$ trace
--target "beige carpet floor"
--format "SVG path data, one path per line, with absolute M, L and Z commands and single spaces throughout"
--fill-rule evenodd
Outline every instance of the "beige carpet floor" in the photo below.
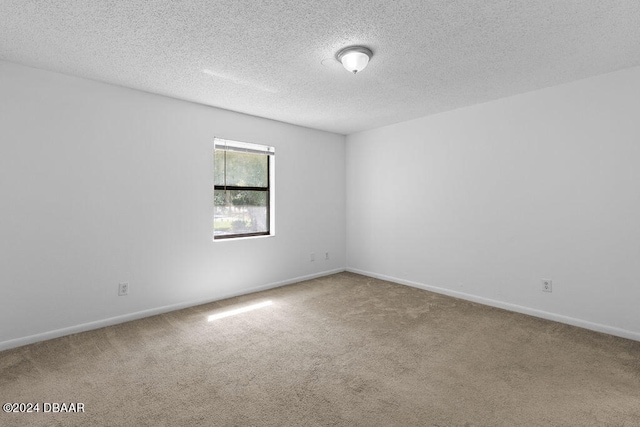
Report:
M 350 273 L 339 274 L 10 350 L 0 353 L 0 402 L 82 402 L 85 413 L 0 413 L 1 426 L 436 426 L 640 426 L 640 343 L 481 305 Z M 270 300 L 273 305 L 209 322 L 209 315 Z

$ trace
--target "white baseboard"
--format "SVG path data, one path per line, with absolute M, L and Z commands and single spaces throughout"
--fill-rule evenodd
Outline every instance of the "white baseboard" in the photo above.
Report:
M 438 287 L 428 285 L 381 274 L 361 270 L 353 268 L 346 268 L 346 271 L 392 282 L 458 298 L 478 303 L 507 310 L 583 328 L 637 341 L 640 341 L 640 333 L 615 327 L 588 321 L 567 316 L 500 301 Z
M 249 294 L 283 286 L 303 281 L 338 273 L 345 271 L 345 268 L 340 268 L 298 277 L 254 287 L 235 292 L 225 294 L 209 299 L 179 303 L 122 315 L 55 330 L 0 342 L 0 351 L 18 347 L 33 343 L 100 328 L 160 314 L 185 308 L 222 300 L 242 295 Z

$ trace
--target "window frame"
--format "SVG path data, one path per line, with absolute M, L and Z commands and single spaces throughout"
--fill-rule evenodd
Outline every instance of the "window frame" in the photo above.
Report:
M 219 138 L 214 138 L 213 162 L 214 168 L 214 195 L 216 190 L 221 191 L 258 191 L 266 193 L 266 231 L 216 235 L 215 232 L 215 202 L 214 206 L 213 241 L 219 241 L 258 237 L 266 237 L 274 235 L 274 219 L 273 214 L 275 201 L 273 184 L 274 178 L 275 148 L 266 145 L 230 140 Z M 215 185 L 215 161 L 216 151 L 221 151 L 225 152 L 232 151 L 258 154 L 267 156 L 267 182 L 266 187 L 227 185 Z

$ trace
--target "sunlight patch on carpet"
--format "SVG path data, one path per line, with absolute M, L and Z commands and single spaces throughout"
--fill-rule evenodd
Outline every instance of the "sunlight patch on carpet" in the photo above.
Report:
M 226 311 L 208 316 L 208 320 L 209 322 L 220 319 L 251 311 L 273 305 L 273 302 L 270 300 L 250 305 L 240 308 Z

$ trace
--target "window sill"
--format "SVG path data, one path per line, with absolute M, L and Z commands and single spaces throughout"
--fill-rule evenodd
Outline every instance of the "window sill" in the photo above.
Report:
M 275 234 L 271 234 L 267 235 L 252 236 L 240 237 L 214 239 L 211 240 L 216 243 L 221 242 L 229 242 L 242 240 L 259 239 L 275 237 Z

